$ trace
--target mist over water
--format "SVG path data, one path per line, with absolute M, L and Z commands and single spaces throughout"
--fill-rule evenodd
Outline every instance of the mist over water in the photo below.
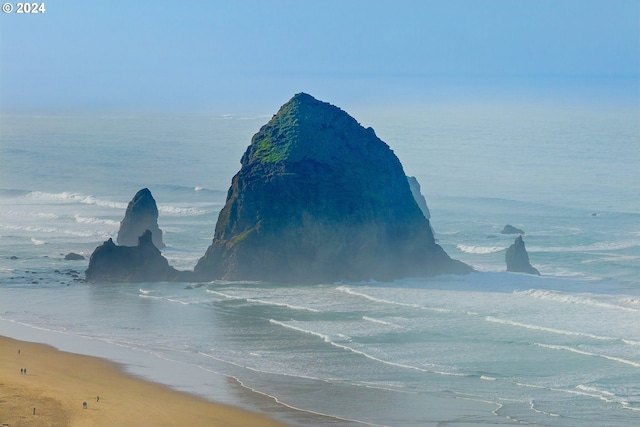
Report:
M 63 261 L 64 254 L 73 251 L 89 256 L 96 246 L 116 234 L 128 202 L 139 189 L 148 186 L 157 202 L 166 246 L 163 253 L 177 269 L 191 269 L 209 245 L 233 175 L 251 138 L 272 115 L 151 116 L 147 115 L 2 116 L 0 187 L 0 334 L 48 342 L 65 349 L 107 357 L 127 364 L 132 372 L 219 401 L 262 411 L 299 425 L 432 425 L 445 421 L 556 426 L 629 426 L 638 419 L 640 408 L 640 224 L 638 135 L 640 127 L 636 108 L 565 107 L 523 103 L 508 105 L 437 105 L 383 109 L 339 105 L 391 146 L 409 174 L 417 177 L 429 206 L 436 237 L 448 254 L 473 266 L 478 272 L 465 276 L 399 280 L 389 283 L 329 283 L 315 286 L 214 282 L 198 287 L 186 284 L 87 284 L 76 280 L 89 261 Z M 515 237 L 499 233 L 506 223 L 522 228 L 531 263 L 543 273 L 541 277 L 505 273 L 504 253 Z

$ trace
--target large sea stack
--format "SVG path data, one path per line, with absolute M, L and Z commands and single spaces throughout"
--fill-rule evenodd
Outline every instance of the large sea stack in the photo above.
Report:
M 540 274 L 538 270 L 531 265 L 529 259 L 522 236 L 518 236 L 513 243 L 507 250 L 505 257 L 508 272 L 517 272 L 538 275 Z
M 159 250 L 165 247 L 162 237 L 162 232 L 158 225 L 158 209 L 155 201 L 149 189 L 145 188 L 137 192 L 128 205 L 125 215 L 121 223 L 117 238 L 118 245 L 127 246 L 136 246 L 138 242 L 138 238 L 147 230 L 152 231 L 153 243 Z
M 241 159 L 241 169 L 234 177 L 224 206 L 217 221 L 213 242 L 195 267 L 196 277 L 201 280 L 219 279 L 317 283 L 343 280 L 388 280 L 402 277 L 471 272 L 471 268 L 460 261 L 452 260 L 434 240 L 429 221 L 421 211 L 414 199 L 401 163 L 388 146 L 376 136 L 373 129 L 361 127 L 356 120 L 340 109 L 303 93 L 295 95 L 255 136 Z

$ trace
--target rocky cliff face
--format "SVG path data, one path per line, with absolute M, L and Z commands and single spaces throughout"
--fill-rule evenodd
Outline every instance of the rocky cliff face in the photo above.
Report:
M 421 192 L 421 187 L 419 183 L 414 176 L 407 177 L 410 187 L 411 192 L 415 200 L 422 212 L 426 219 L 430 219 L 430 212 L 427 205 L 426 200 L 424 196 Z
M 121 222 L 117 237 L 117 241 L 118 245 L 127 246 L 136 246 L 138 242 L 138 238 L 147 230 L 152 231 L 153 243 L 159 250 L 165 247 L 162 237 L 162 232 L 158 225 L 158 209 L 155 201 L 149 189 L 145 188 L 136 193 L 134 197 L 128 205 L 124 218 Z
M 118 246 L 110 239 L 96 248 L 90 258 L 89 266 L 85 273 L 87 281 L 123 282 L 189 281 L 192 277 L 192 272 L 181 272 L 170 266 L 167 259 L 163 257 L 152 241 L 152 233 L 147 229 L 139 238 L 136 246 Z
M 507 250 L 505 257 L 508 272 L 518 272 L 539 275 L 540 273 L 530 263 L 529 259 L 522 236 L 518 236 L 515 241 Z
M 255 135 L 241 160 L 242 168 L 233 178 L 225 206 L 219 215 L 212 244 L 196 266 L 195 273 L 200 280 L 224 279 L 296 282 L 319 282 L 342 280 L 391 279 L 400 277 L 433 275 L 445 273 L 466 273 L 472 270 L 467 265 L 451 259 L 435 241 L 429 223 L 414 200 L 401 164 L 390 148 L 376 136 L 372 128 L 364 128 L 341 109 L 302 93 L 295 96 Z

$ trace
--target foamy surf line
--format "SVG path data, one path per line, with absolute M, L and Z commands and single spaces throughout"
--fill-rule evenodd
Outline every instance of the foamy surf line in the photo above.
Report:
M 403 327 L 394 323 L 378 319 L 372 318 L 367 316 L 363 316 L 362 319 L 369 322 L 383 325 L 388 326 L 394 328 L 401 329 L 405 330 L 406 328 Z
M 632 361 L 618 357 L 595 353 L 590 352 L 571 347 L 559 345 L 551 345 L 547 344 L 535 343 L 536 346 L 547 349 L 565 351 L 574 353 L 590 357 L 597 357 L 624 364 L 638 368 L 640 368 L 640 363 Z
M 117 209 L 126 209 L 128 204 L 126 203 L 99 199 L 91 195 L 86 195 L 79 193 L 66 192 L 56 193 L 52 193 L 36 191 L 33 191 L 26 194 L 25 197 L 30 199 L 48 201 L 54 201 L 66 203 L 76 203 L 106 207 Z
M 100 225 L 106 225 L 111 227 L 116 228 L 120 226 L 120 222 L 115 220 L 95 218 L 96 217 L 84 217 L 77 214 L 73 216 L 74 221 L 81 224 Z
M 430 374 L 434 374 L 446 376 L 467 377 L 471 377 L 474 375 L 442 371 L 433 370 L 405 364 L 384 360 L 360 350 L 355 349 L 346 345 L 335 342 L 327 335 L 282 322 L 270 319 L 269 322 L 276 325 L 299 332 L 317 337 L 321 339 L 326 343 L 338 348 L 364 357 L 370 360 L 390 366 L 422 372 Z
M 557 247 L 539 247 L 533 246 L 527 248 L 528 252 L 534 252 L 538 253 L 543 252 L 557 253 L 566 252 L 592 252 L 611 251 L 627 249 L 640 246 L 640 241 L 636 240 L 629 240 L 621 242 L 600 242 L 588 245 L 579 246 Z
M 512 321 L 489 316 L 484 319 L 489 322 L 523 328 L 533 330 L 561 335 L 574 336 L 589 338 L 596 340 L 607 341 L 619 341 L 629 345 L 639 346 L 640 342 L 635 341 L 623 338 L 612 337 L 595 335 L 590 333 L 570 331 L 541 326 Z
M 587 397 L 600 400 L 608 403 L 617 404 L 625 409 L 635 411 L 640 411 L 640 408 L 633 407 L 630 403 L 617 396 L 613 393 L 582 385 L 577 385 L 575 390 L 529 384 L 518 382 L 514 382 L 514 384 L 520 387 L 536 389 Z
M 271 399 L 278 404 L 292 410 L 307 413 L 316 416 L 324 417 L 339 421 L 365 425 L 376 427 L 391 427 L 384 424 L 377 424 L 359 420 L 319 412 L 294 406 L 283 401 L 277 397 L 245 385 L 242 381 L 235 377 L 232 378 L 237 381 L 239 385 L 246 389 Z
M 52 201 L 66 203 L 75 203 L 105 207 L 122 210 L 126 210 L 128 203 L 101 199 L 91 195 L 86 195 L 79 193 L 66 192 L 56 193 L 50 193 L 37 191 L 33 191 L 26 194 L 25 197 L 30 199 L 46 201 Z M 192 207 L 183 207 L 158 204 L 158 211 L 164 214 L 172 216 L 198 216 L 208 213 L 208 211 Z
M 293 310 L 306 311 L 310 312 L 319 313 L 320 310 L 308 307 L 273 301 L 266 300 L 247 297 L 237 296 L 231 295 L 221 292 L 208 289 L 206 291 L 207 293 L 220 296 L 228 300 L 237 300 L 244 301 L 255 304 L 287 308 Z
M 457 247 L 460 250 L 465 253 L 472 254 L 491 254 L 507 250 L 507 247 L 499 246 L 492 246 L 488 247 L 458 244 Z
M 25 232 L 32 233 L 39 233 L 64 235 L 78 237 L 100 237 L 109 236 L 108 233 L 99 231 L 95 232 L 87 232 L 71 230 L 62 228 L 52 227 L 28 226 L 4 225 L 0 225 L 0 229 Z
M 293 310 L 307 311 L 317 313 L 321 311 L 313 308 L 283 303 L 265 300 L 250 298 L 246 298 L 247 302 L 253 303 L 261 305 L 266 305 L 287 308 Z
M 138 297 L 157 300 L 161 300 L 173 303 L 177 303 L 183 305 L 188 305 L 191 303 L 184 301 L 182 301 L 174 298 L 155 296 L 142 293 L 138 295 L 140 296 Z
M 399 306 L 413 308 L 415 309 L 432 311 L 442 313 L 453 313 L 453 310 L 440 308 L 422 306 L 417 304 L 401 302 L 378 298 L 362 293 L 354 291 L 349 288 L 344 286 L 339 286 L 341 287 L 336 288 L 337 291 L 346 293 L 353 296 L 361 297 L 374 302 L 382 304 L 394 305 Z
M 557 291 L 552 291 L 536 289 L 530 289 L 525 291 L 513 291 L 514 295 L 527 296 L 539 299 L 548 300 L 564 303 L 586 305 L 603 308 L 627 311 L 636 313 L 640 313 L 640 309 L 596 300 L 594 298 L 567 294 Z

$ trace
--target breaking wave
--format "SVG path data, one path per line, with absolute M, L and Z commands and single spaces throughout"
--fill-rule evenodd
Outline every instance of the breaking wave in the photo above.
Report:
M 104 233 L 83 232 L 64 229 L 53 227 L 26 226 L 25 226 L 4 225 L 0 226 L 4 229 L 18 231 L 22 231 L 39 233 L 56 234 L 68 235 L 78 237 L 94 237 L 96 236 L 103 237 Z
M 270 319 L 269 323 L 276 325 L 299 332 L 317 337 L 321 339 L 325 342 L 335 347 L 364 357 L 375 362 L 394 367 L 422 372 L 426 373 L 446 376 L 467 377 L 472 377 L 473 375 L 455 372 L 442 371 L 438 370 L 428 369 L 416 366 L 385 360 L 372 355 L 344 344 L 338 343 L 334 341 L 327 335 L 283 322 Z
M 114 227 L 119 227 L 121 222 L 117 221 L 108 219 L 103 219 L 91 217 L 83 217 L 79 215 L 74 215 L 74 219 L 77 223 L 84 224 L 106 225 Z
M 465 253 L 472 254 L 490 254 L 499 252 L 503 251 L 507 249 L 507 247 L 499 246 L 490 246 L 486 247 L 484 246 L 480 246 L 468 245 L 458 244 L 457 247 L 460 250 Z
M 640 345 L 640 342 L 635 341 L 622 338 L 603 336 L 582 332 L 569 331 L 565 330 L 529 324 L 496 318 L 488 315 L 485 320 L 489 322 L 523 328 L 533 330 L 561 335 L 574 336 L 588 338 L 603 341 L 619 341 L 629 345 Z
M 640 246 L 640 242 L 636 240 L 625 240 L 627 241 L 613 242 L 599 242 L 587 245 L 582 245 L 562 247 L 562 246 L 539 247 L 535 246 L 527 247 L 527 252 L 550 252 L 554 253 L 561 252 L 588 252 L 611 251 L 627 249 Z
M 514 291 L 515 295 L 529 296 L 534 298 L 572 304 L 578 304 L 611 309 L 635 312 L 640 312 L 640 309 L 612 303 L 600 301 L 593 298 L 577 295 L 568 294 L 557 291 L 531 289 L 524 291 Z
M 126 209 L 128 204 L 126 203 L 100 199 L 90 195 L 84 195 L 80 193 L 65 192 L 57 193 L 52 193 L 36 191 L 33 191 L 26 194 L 26 197 L 32 199 L 48 201 L 55 201 L 71 203 L 78 203 L 118 209 Z
M 76 203 L 104 207 L 121 210 L 126 210 L 128 203 L 124 202 L 120 202 L 98 198 L 92 195 L 86 195 L 79 193 L 68 192 L 52 193 L 37 191 L 32 191 L 25 195 L 26 198 L 45 201 L 57 201 L 63 203 Z M 208 213 L 208 211 L 192 207 L 171 206 L 159 204 L 158 211 L 167 215 L 186 216 L 198 216 Z
M 543 348 L 554 350 L 566 351 L 590 357 L 597 357 L 620 363 L 632 366 L 640 369 L 640 363 L 626 359 L 618 357 L 606 355 L 604 354 L 594 353 L 571 347 L 567 346 L 535 343 L 536 346 Z

